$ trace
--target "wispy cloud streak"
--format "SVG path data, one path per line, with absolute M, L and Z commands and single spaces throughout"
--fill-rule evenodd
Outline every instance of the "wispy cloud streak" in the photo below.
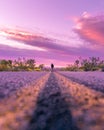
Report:
M 44 35 L 39 34 L 37 33 L 33 33 L 22 30 L 14 29 L 10 29 L 6 28 L 0 29 L 0 37 L 3 37 L 1 38 L 0 39 L 0 55 L 3 57 L 7 57 L 5 56 L 12 57 L 17 57 L 21 56 L 26 57 L 35 57 L 44 59 L 48 61 L 49 61 L 49 59 L 56 62 L 57 61 L 62 61 L 66 63 L 74 61 L 77 58 L 81 56 L 83 57 L 96 56 L 102 57 L 102 56 L 104 53 L 102 48 L 98 49 L 93 49 L 92 46 L 93 45 L 97 44 L 97 46 L 102 46 L 103 44 L 98 42 L 101 40 L 96 40 L 97 37 L 93 36 L 96 34 L 96 31 L 94 31 L 94 25 L 92 26 L 90 19 L 90 17 L 85 16 L 78 19 L 76 28 L 74 28 L 74 32 L 78 34 L 79 34 L 80 37 L 86 41 L 89 42 L 89 46 L 85 46 L 84 42 L 80 39 L 80 41 L 77 36 L 76 40 L 74 37 L 73 39 L 73 41 L 71 41 L 70 42 L 70 37 L 69 40 L 70 44 L 72 42 L 74 41 L 75 43 L 79 42 L 82 44 L 74 46 L 67 45 L 62 43 L 64 41 L 60 39 L 57 39 L 57 36 L 53 38 L 51 36 L 51 38 L 44 34 Z M 89 27 L 85 26 L 88 24 L 87 19 L 89 22 Z M 101 33 L 99 28 L 98 32 Z M 95 23 L 93 22 L 92 22 L 93 24 Z M 92 33 L 93 31 L 93 35 Z M 102 39 L 101 41 L 103 41 Z

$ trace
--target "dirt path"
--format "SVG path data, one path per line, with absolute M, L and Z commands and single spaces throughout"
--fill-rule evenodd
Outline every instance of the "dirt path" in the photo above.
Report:
M 28 130 L 78 130 L 75 123 L 72 118 L 71 112 L 70 112 L 68 104 L 64 99 L 64 95 L 62 93 L 56 77 L 54 73 L 51 73 L 49 78 L 45 86 L 41 92 L 40 93 L 37 100 L 37 106 L 34 112 L 33 118 L 31 119 L 30 124 Z
M 104 123 L 103 125 L 104 117 L 104 94 L 88 88 L 83 85 L 78 84 L 59 74 L 54 72 L 50 73 L 49 73 L 43 77 L 42 77 L 32 86 L 30 86 L 20 91 L 19 91 L 14 95 L 7 99 L 2 100 L 2 102 L 0 102 L 0 129 L 3 130 L 94 130 L 104 130 Z

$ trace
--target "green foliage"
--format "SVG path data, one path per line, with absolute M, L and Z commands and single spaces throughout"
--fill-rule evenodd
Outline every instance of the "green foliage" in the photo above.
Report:
M 40 64 L 37 68 L 36 66 L 35 62 L 36 63 L 35 59 L 27 59 L 23 58 L 19 58 L 16 60 L 6 60 L 4 59 L 0 60 L 0 71 L 40 71 L 42 70 L 47 71 L 51 70 L 49 68 L 45 68 L 45 65 L 44 64 Z M 104 72 L 104 60 L 100 60 L 100 58 L 98 57 L 89 57 L 88 59 L 84 59 L 80 58 L 76 60 L 75 61 L 73 65 L 68 65 L 68 66 L 64 68 L 64 67 L 59 70 L 66 71 L 94 71 L 99 70 Z
M 21 58 L 16 59 L 18 60 L 4 60 L 6 59 L 0 60 L 0 71 L 33 71 L 35 68 L 35 60 L 33 59 L 28 59 L 22 58 L 24 59 Z
M 41 71 L 42 70 L 38 67 L 34 67 L 36 68 L 33 70 L 37 71 Z
M 35 60 L 33 59 L 28 59 L 26 62 L 26 66 L 29 66 L 27 67 L 33 70 L 35 67 Z
M 104 60 L 100 60 L 100 58 L 98 57 L 90 57 L 87 59 L 81 59 L 80 57 L 80 60 L 75 60 L 74 65 L 68 65 L 65 69 L 65 70 L 70 71 L 94 71 L 99 70 L 104 71 Z
M 3 59 L 4 60 L 0 60 L 0 71 L 6 71 L 11 70 L 12 66 L 12 61 L 11 60 L 7 60 Z
M 78 71 L 78 70 L 77 66 L 73 65 L 69 65 L 66 67 L 66 71 Z
M 84 71 L 95 71 L 99 69 L 100 60 L 98 56 L 98 58 L 94 57 L 89 57 L 89 59 L 83 59 L 81 62 L 82 67 L 83 66 Z

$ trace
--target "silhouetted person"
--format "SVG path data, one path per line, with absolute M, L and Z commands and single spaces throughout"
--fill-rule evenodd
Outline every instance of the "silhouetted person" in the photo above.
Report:
M 52 72 L 54 68 L 54 64 L 51 64 L 51 70 Z

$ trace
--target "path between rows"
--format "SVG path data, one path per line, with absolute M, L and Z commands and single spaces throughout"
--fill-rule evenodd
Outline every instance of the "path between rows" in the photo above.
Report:
M 47 74 L 41 78 L 37 80 L 37 82 L 32 86 L 30 86 L 21 90 L 17 91 L 16 94 L 11 96 L 11 97 L 4 99 L 0 102 L 0 129 L 3 130 L 94 130 L 104 130 L 104 123 L 103 125 L 104 118 L 103 113 L 104 115 L 104 95 L 103 93 L 92 90 L 84 86 L 74 82 L 67 78 L 57 73 L 53 72 Z

